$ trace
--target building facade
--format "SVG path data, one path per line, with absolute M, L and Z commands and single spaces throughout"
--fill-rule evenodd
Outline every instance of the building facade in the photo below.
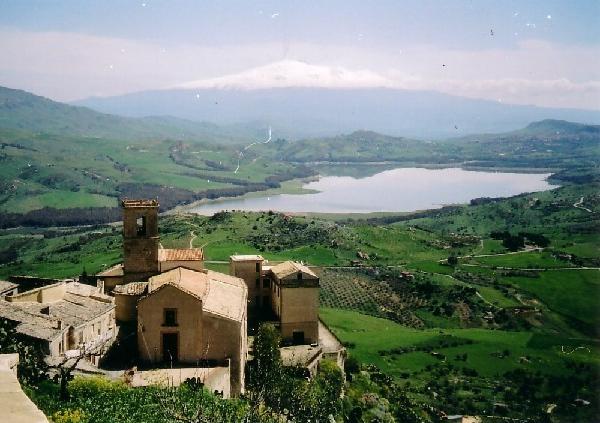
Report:
M 180 267 L 150 278 L 147 285 L 146 292 L 137 302 L 137 327 L 138 351 L 141 360 L 148 363 L 168 365 L 183 363 L 199 367 L 221 366 L 225 364 L 230 367 L 231 381 L 231 394 L 237 395 L 244 391 L 244 379 L 247 350 L 247 319 L 246 315 L 247 289 L 243 280 L 217 272 L 207 271 L 200 272 Z

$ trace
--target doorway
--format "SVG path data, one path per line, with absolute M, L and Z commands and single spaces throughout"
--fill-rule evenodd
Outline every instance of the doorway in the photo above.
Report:
M 162 351 L 163 361 L 169 363 L 174 362 L 172 363 L 178 362 L 178 333 L 162 333 Z
M 293 331 L 293 344 L 298 345 L 302 345 L 305 343 L 304 332 L 302 331 Z

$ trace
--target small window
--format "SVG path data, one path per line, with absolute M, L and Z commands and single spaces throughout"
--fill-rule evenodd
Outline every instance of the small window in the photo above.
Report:
M 260 264 L 258 261 L 256 264 L 256 272 L 260 272 L 261 268 L 260 270 Z
M 265 278 L 267 279 L 263 279 L 263 288 L 269 288 L 271 287 L 270 280 L 271 279 Z
M 298 272 L 297 277 L 298 280 L 302 280 L 302 273 L 300 272 Z
M 164 309 L 164 321 L 163 326 L 177 326 L 177 310 L 175 309 Z
M 139 236 L 145 236 L 146 234 L 146 216 L 141 216 L 136 219 L 137 234 Z
M 257 278 L 255 282 L 255 284 L 256 288 L 260 288 L 260 278 Z

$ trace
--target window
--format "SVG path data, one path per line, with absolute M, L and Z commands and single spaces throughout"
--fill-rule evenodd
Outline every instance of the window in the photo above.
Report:
M 302 280 L 302 273 L 300 272 L 298 272 L 297 277 L 298 280 Z
M 177 321 L 177 310 L 175 309 L 164 309 L 164 321 L 163 326 L 178 326 Z
M 146 234 L 146 216 L 141 216 L 136 219 L 137 234 L 139 236 L 145 236 Z
M 256 264 L 256 272 L 260 272 L 260 264 L 258 261 Z
M 271 287 L 270 280 L 271 279 L 265 278 L 267 279 L 263 279 L 263 288 L 269 288 Z

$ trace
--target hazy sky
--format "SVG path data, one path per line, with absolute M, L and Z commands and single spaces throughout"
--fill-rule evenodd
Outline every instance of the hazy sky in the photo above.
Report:
M 425 89 L 510 103 L 600 109 L 600 1 L 348 1 L 213 1 L 50 1 L 0 0 L 0 85 L 24 89 L 59 100 L 73 100 L 96 95 L 113 95 L 142 90 L 178 86 L 255 88 L 269 86 L 312 85 L 337 87 L 387 86 L 410 89 Z

